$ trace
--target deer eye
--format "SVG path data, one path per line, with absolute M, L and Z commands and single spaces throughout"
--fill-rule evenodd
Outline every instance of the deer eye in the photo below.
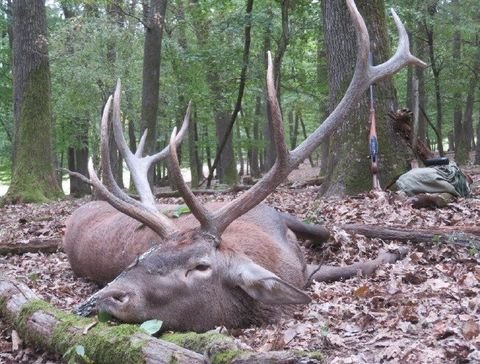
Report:
M 210 265 L 206 264 L 199 264 L 194 267 L 186 271 L 185 276 L 187 276 L 192 273 L 195 272 L 206 272 L 211 268 Z
M 200 264 L 198 265 L 193 269 L 200 271 L 205 271 L 209 269 L 211 267 L 208 265 L 204 264 Z

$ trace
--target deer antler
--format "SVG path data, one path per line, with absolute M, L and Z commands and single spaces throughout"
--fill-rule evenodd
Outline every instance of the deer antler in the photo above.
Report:
M 175 225 L 165 216 L 158 211 L 155 205 L 154 197 L 148 182 L 148 170 L 153 164 L 167 157 L 169 150 L 168 146 L 155 155 L 142 157 L 146 131 L 143 135 L 136 153 L 132 153 L 128 147 L 122 131 L 120 120 L 120 104 L 121 84 L 119 79 L 113 97 L 113 110 L 112 114 L 113 128 L 116 143 L 131 172 L 133 181 L 140 197 L 140 202 L 127 195 L 118 185 L 114 179 L 110 164 L 108 136 L 109 122 L 109 114 L 112 107 L 112 96 L 107 100 L 102 117 L 101 126 L 101 152 L 103 185 L 97 175 L 90 159 L 89 164 L 90 181 L 110 204 L 118 210 L 148 226 L 160 236 L 164 237 L 177 231 Z M 190 116 L 190 104 L 189 106 L 182 127 L 173 143 L 180 144 L 187 130 Z
M 350 84 L 344 96 L 335 109 L 320 126 L 295 149 L 289 152 L 285 142 L 282 117 L 276 94 L 273 77 L 273 66 L 270 52 L 268 52 L 267 85 L 268 102 L 270 107 L 272 126 L 277 154 L 276 162 L 269 172 L 248 191 L 213 214 L 206 211 L 191 192 L 177 173 L 175 179 L 183 198 L 201 224 L 203 229 L 219 237 L 230 223 L 263 201 L 289 174 L 294 169 L 318 147 L 340 124 L 350 110 L 358 101 L 370 84 L 380 80 L 396 72 L 405 66 L 410 64 L 425 67 L 425 63 L 414 56 L 410 53 L 408 36 L 404 26 L 393 9 L 391 11 L 399 33 L 399 43 L 395 54 L 388 60 L 380 65 L 374 66 L 369 65 L 368 56 L 370 45 L 370 40 L 366 25 L 353 0 L 346 0 L 357 35 L 357 59 L 354 73 Z M 169 164 L 175 168 L 175 158 L 173 154 Z

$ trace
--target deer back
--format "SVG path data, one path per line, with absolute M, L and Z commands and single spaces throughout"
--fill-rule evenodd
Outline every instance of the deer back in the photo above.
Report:
M 67 221 L 63 246 L 75 275 L 88 278 L 98 283 L 107 283 L 111 281 L 144 252 L 157 245 L 165 242 L 165 238 L 158 236 L 153 230 L 134 219 L 120 212 L 104 201 L 92 201 L 78 208 Z M 294 233 L 287 227 L 287 217 L 264 205 L 259 205 L 232 223 L 223 234 L 220 250 L 228 250 L 240 254 L 244 254 L 257 263 L 297 286 L 303 285 L 305 264 Z M 198 227 L 199 223 L 190 213 L 171 220 L 182 231 Z M 168 214 L 177 210 L 178 205 L 159 205 L 158 210 Z M 211 203 L 206 206 L 212 210 L 220 208 L 224 204 L 218 203 Z

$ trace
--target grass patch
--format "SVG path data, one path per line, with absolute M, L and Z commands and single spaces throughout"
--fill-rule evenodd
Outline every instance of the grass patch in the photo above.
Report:
M 11 166 L 10 162 L 0 160 L 0 183 L 8 185 L 10 183 L 11 177 Z

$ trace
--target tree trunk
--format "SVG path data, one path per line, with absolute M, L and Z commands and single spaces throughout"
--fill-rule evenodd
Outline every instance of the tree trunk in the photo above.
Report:
M 145 30 L 144 58 L 143 69 L 143 80 L 142 95 L 141 118 L 140 126 L 141 134 L 148 128 L 148 133 L 146 139 L 144 153 L 148 155 L 154 154 L 157 146 L 156 142 L 157 138 L 157 117 L 159 102 L 160 70 L 161 53 L 162 37 L 167 4 L 167 0 L 151 0 L 148 9 L 146 20 L 147 26 Z M 154 168 L 151 168 L 148 175 L 150 184 L 153 185 Z
M 480 165 L 480 113 L 479 116 L 479 120 L 477 124 L 476 133 L 477 143 L 475 149 L 475 153 L 474 164 L 479 165 Z
M 322 192 L 327 195 L 335 195 L 356 194 L 371 189 L 372 185 L 370 168 L 368 134 L 369 96 L 365 93 L 365 98 L 360 102 L 358 108 L 348 115 L 341 127 L 330 138 L 330 149 L 327 170 L 327 178 L 322 188 Z M 350 50 L 356 49 L 356 36 L 344 1 L 322 0 L 328 73 L 329 95 L 329 109 L 333 110 L 345 92 L 352 75 L 355 62 L 355 53 Z M 408 160 L 412 159 L 412 154 L 403 141 L 396 135 L 387 119 L 387 112 L 396 109 L 395 91 L 391 79 L 386 79 L 374 85 L 377 133 L 379 144 L 378 166 L 380 185 L 384 185 L 405 171 Z M 379 64 L 389 57 L 389 48 L 384 5 L 383 0 L 367 1 L 363 0 L 356 2 L 360 12 L 364 15 L 371 38 L 374 64 Z
M 277 98 L 280 104 L 281 69 L 283 58 L 289 43 L 289 14 L 290 0 L 280 0 L 281 10 L 281 33 L 277 49 L 274 55 L 273 63 L 275 87 L 276 87 Z M 266 101 L 267 117 L 267 122 L 264 129 L 265 143 L 265 158 L 263 167 L 265 172 L 271 169 L 275 162 L 276 158 L 276 151 L 273 137 L 272 124 L 270 119 L 271 115 L 269 109 L 269 105 Z M 264 41 L 265 69 L 267 68 L 267 62 L 266 57 L 267 51 L 271 51 L 271 37 L 270 26 L 269 31 L 266 33 Z
M 88 176 L 88 163 L 89 151 L 87 143 L 88 141 L 88 136 L 84 135 L 81 139 L 84 143 L 82 147 L 78 146 L 75 148 L 68 148 L 68 170 L 79 173 L 85 176 Z M 91 186 L 80 179 L 74 176 L 70 176 L 70 195 L 76 197 L 80 197 L 91 194 Z
M 464 128 L 465 142 L 468 146 L 468 152 L 473 149 L 477 150 L 479 142 L 478 137 L 475 144 L 473 121 L 473 113 L 475 101 L 475 93 L 477 89 L 479 83 L 480 75 L 480 32 L 478 32 L 476 36 L 475 42 L 476 50 L 474 53 L 474 57 L 472 73 L 468 84 L 467 91 L 467 98 L 465 107 L 464 118 Z M 480 10 L 477 15 L 477 19 L 480 20 Z
M 251 38 L 251 21 L 253 5 L 253 0 L 246 0 L 246 17 L 247 21 L 244 28 L 244 44 L 242 60 L 242 66 L 240 74 L 238 93 L 236 102 L 228 123 L 225 128 L 224 138 L 218 145 L 217 152 L 212 168 L 209 172 L 208 181 L 208 186 L 210 186 L 214 171 L 218 163 L 225 148 L 229 148 L 228 144 L 230 143 L 229 139 L 232 135 L 234 124 L 241 109 L 242 103 L 247 77 L 247 72 L 249 61 Z M 236 173 L 233 175 L 233 169 L 236 171 L 236 165 L 229 172 L 231 181 L 235 183 L 237 182 L 237 178 Z M 240 154 L 240 160 L 242 157 Z M 235 159 L 233 159 L 235 164 Z
M 434 33 L 433 26 L 428 24 L 428 20 L 424 18 L 423 23 L 427 41 L 428 50 L 434 82 L 435 97 L 436 109 L 436 126 L 437 148 L 440 156 L 444 156 L 443 141 L 443 115 L 442 98 L 440 80 L 440 75 L 441 69 L 438 63 L 435 51 L 434 37 Z M 430 16 L 434 16 L 436 12 L 435 6 L 431 6 L 433 7 L 429 7 L 429 12 Z
M 262 98 L 258 95 L 256 96 L 253 128 L 253 143 L 250 147 L 250 161 L 251 177 L 257 178 L 261 176 L 261 170 L 259 158 L 259 149 L 258 144 L 260 140 L 259 127 L 262 123 L 262 107 L 261 102 Z
M 88 140 L 88 123 L 81 123 L 78 118 L 73 118 L 72 123 L 76 126 L 75 141 L 75 145 L 68 148 L 67 153 L 68 157 L 68 170 L 70 171 L 79 173 L 85 176 L 88 176 L 88 159 L 89 155 Z M 81 179 L 72 174 L 69 175 L 70 191 L 70 195 L 76 197 L 81 197 L 92 193 L 91 186 Z M 65 19 L 70 19 L 77 15 L 72 5 L 61 1 L 61 6 Z M 74 51 L 71 46 L 69 53 L 73 55 Z M 68 42 L 73 42 L 72 37 L 68 37 Z
M 123 177 L 123 159 L 115 141 L 112 124 L 111 123 L 109 134 L 109 146 L 110 162 L 113 176 L 118 186 L 123 189 L 124 188 Z M 119 27 L 123 27 L 125 23 L 125 16 L 122 10 L 122 0 L 112 0 L 107 3 L 106 10 L 109 21 Z M 117 56 L 116 51 L 116 45 L 113 40 L 109 40 L 107 46 L 107 53 L 106 55 L 107 61 L 115 69 L 116 60 Z
M 217 169 L 219 182 L 224 184 L 233 185 L 237 183 L 238 178 L 236 166 L 236 162 L 233 145 L 233 136 L 231 133 L 227 136 L 229 120 L 229 113 L 218 109 L 215 112 L 216 138 L 217 146 L 218 146 L 224 143 L 224 148 L 221 154 L 219 154 L 217 149 L 218 161 L 218 165 Z M 213 90 L 216 95 L 216 100 L 224 99 L 220 104 L 225 106 L 221 109 L 226 109 L 226 101 L 222 95 L 222 93 L 217 86 L 213 86 Z M 214 75 L 215 81 L 211 81 L 210 85 L 217 85 L 219 81 Z
M 464 165 L 468 160 L 470 142 L 466 142 L 462 108 L 462 93 L 458 91 L 453 93 L 453 105 L 454 109 L 453 111 L 454 133 L 455 155 L 455 160 L 457 164 Z M 460 31 L 454 31 L 452 46 L 452 62 L 457 70 L 461 60 L 461 36 Z
M 15 0 L 13 4 L 13 67 L 15 138 L 12 180 L 6 196 L 6 201 L 40 202 L 59 197 L 63 194 L 55 177 L 53 164 L 52 141 L 52 117 L 50 105 L 50 76 L 48 52 L 46 8 L 44 0 Z
M 424 68 L 420 67 L 415 67 L 415 76 L 418 82 L 418 103 L 419 109 L 426 109 L 425 81 L 424 72 Z M 418 133 L 417 137 L 424 143 L 426 143 L 427 135 L 427 121 L 423 113 L 419 111 L 418 116 Z M 414 43 L 416 51 L 415 53 L 419 59 L 423 59 L 425 55 L 425 44 L 423 39 L 419 37 L 416 37 Z

